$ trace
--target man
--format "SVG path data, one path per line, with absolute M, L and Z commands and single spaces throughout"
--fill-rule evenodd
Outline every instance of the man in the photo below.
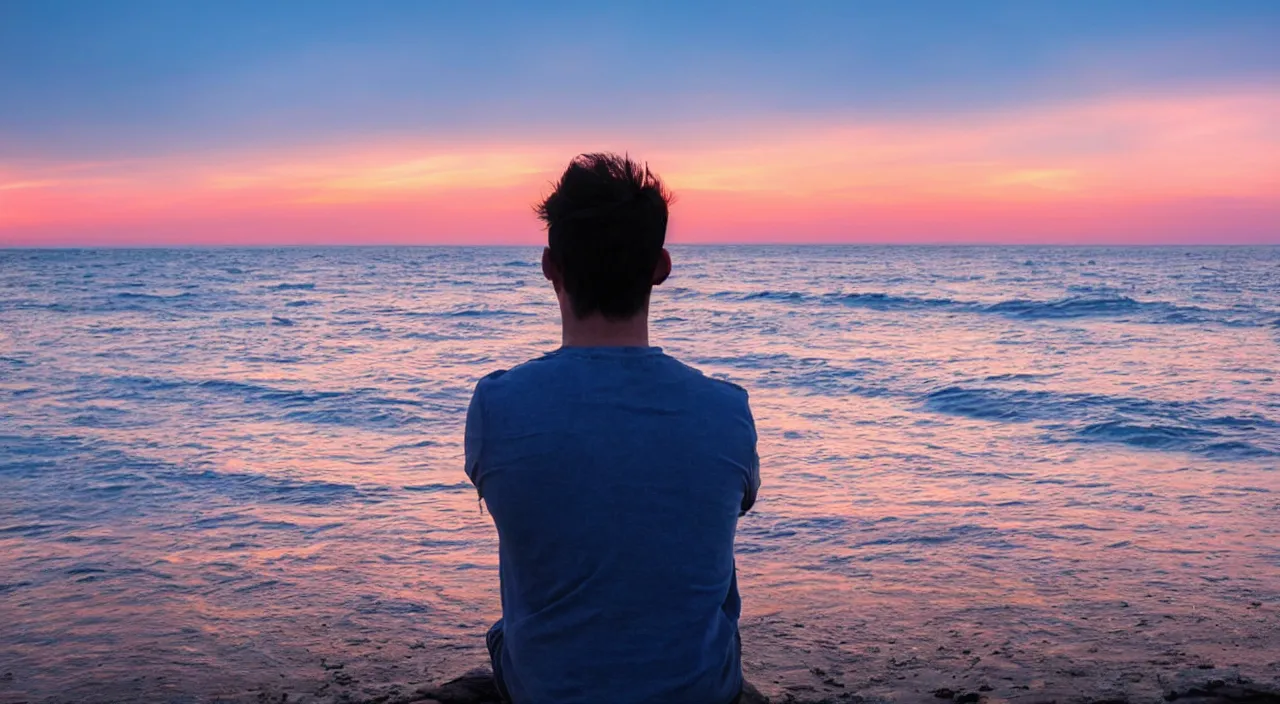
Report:
M 503 615 L 487 636 L 496 681 L 503 696 L 517 704 L 551 704 L 644 702 L 726 704 L 737 700 L 743 687 L 738 626 L 740 607 L 733 553 L 736 520 L 753 505 L 760 482 L 755 429 L 744 389 L 706 376 L 649 345 L 648 317 L 651 288 L 668 278 L 672 262 L 664 246 L 670 196 L 655 174 L 626 157 L 590 153 L 575 158 L 537 211 L 549 230 L 541 267 L 558 297 L 562 321 L 562 347 L 510 370 L 491 373 L 478 383 L 468 411 L 465 438 L 466 470 L 493 518 L 498 532 Z

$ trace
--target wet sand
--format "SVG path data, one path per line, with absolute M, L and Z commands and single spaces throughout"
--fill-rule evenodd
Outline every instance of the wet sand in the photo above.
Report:
M 799 678 L 795 673 L 774 677 L 748 671 L 750 686 L 739 704 L 820 704 L 922 702 L 954 702 L 960 704 L 1139 704 L 1175 701 L 1205 704 L 1280 704 L 1280 663 L 1273 663 L 1264 674 L 1202 662 L 1190 668 L 1172 660 L 1122 668 L 1102 666 L 1097 660 L 1068 663 L 1039 658 L 1045 670 L 1021 672 L 979 665 L 980 657 L 963 652 L 969 664 L 959 668 L 949 655 L 905 659 L 892 655 L 871 670 L 862 665 L 837 672 L 812 667 Z M 128 693 L 107 684 L 92 698 L 24 698 L 13 691 L 13 673 L 0 673 L 0 702 L 11 704 L 70 702 L 187 702 L 311 704 L 501 704 L 488 669 L 480 666 L 458 675 L 448 675 L 429 664 L 406 662 L 405 666 L 371 667 L 321 660 L 314 672 L 303 676 L 281 674 L 281 683 L 238 688 L 229 682 L 204 695 L 189 695 L 191 683 L 146 683 L 147 676 L 138 677 Z
M 1280 704 L 1280 622 L 1271 603 L 1250 602 L 1221 620 L 1126 603 L 1100 614 L 1077 615 L 1094 629 L 1075 639 L 1054 638 L 1043 627 L 1030 634 L 1014 609 L 1002 608 L 974 620 L 940 610 L 925 618 L 923 628 L 910 628 L 889 618 L 851 622 L 839 619 L 797 621 L 776 615 L 743 618 L 744 672 L 761 696 L 742 703 L 933 702 L 1036 704 L 1155 704 L 1168 701 Z M 178 659 L 167 666 L 145 668 L 84 659 L 79 662 L 81 687 L 59 689 L 20 659 L 0 662 L 0 704 L 40 704 L 128 702 L 259 704 L 410 704 L 497 704 L 486 666 L 481 632 L 463 642 L 435 640 L 428 631 L 417 641 L 392 632 L 351 639 L 341 630 L 329 630 L 325 646 L 295 644 L 290 652 L 270 647 L 268 633 L 260 633 L 251 647 L 258 669 L 191 668 Z
M 875 687 L 877 694 L 855 689 L 848 685 L 860 678 L 835 677 L 822 670 L 811 673 L 822 682 L 820 686 L 788 687 L 769 695 L 750 685 L 739 704 L 864 704 L 898 702 L 954 702 L 960 704 L 1035 702 L 1039 704 L 1135 704 L 1173 701 L 1206 704 L 1280 704 L 1280 680 L 1259 683 L 1233 668 L 1224 669 L 1201 667 L 1180 671 L 1152 670 L 1140 677 L 1131 672 L 1100 674 L 1082 681 L 1070 672 L 1060 672 L 1052 679 L 1037 679 L 1023 684 L 1002 679 L 973 685 L 974 678 L 964 678 L 942 671 L 917 671 L 904 676 L 887 673 L 870 680 L 893 680 L 894 685 Z M 332 675 L 309 693 L 266 688 L 240 697 L 216 698 L 220 702 L 238 701 L 327 704 L 501 704 L 489 671 L 481 667 L 439 684 L 410 682 L 364 684 L 332 665 Z
M 794 704 L 829 704 L 890 701 L 922 701 L 967 703 L 1028 701 L 1047 702 L 1089 702 L 1093 704 L 1146 701 L 1227 702 L 1250 702 L 1256 704 L 1280 703 L 1280 689 L 1254 682 L 1233 671 L 1209 672 L 1198 669 L 1178 673 L 1163 691 L 1143 697 L 1119 697 L 1078 692 L 1062 696 L 1045 693 L 1007 696 L 992 686 L 982 685 L 973 690 L 959 690 L 944 686 L 928 691 L 904 689 L 890 695 L 865 695 L 847 691 L 804 694 L 786 693 L 770 698 L 750 684 L 744 692 L 739 704 L 769 704 L 776 701 Z M 386 693 L 362 701 L 372 704 L 500 704 L 488 670 L 479 669 L 439 686 L 421 687 L 407 693 Z M 844 684 L 824 673 L 815 673 L 831 688 L 845 689 Z
M 899 640 L 825 643 L 821 640 L 786 642 L 766 636 L 762 623 L 746 623 L 746 630 L 762 637 L 744 649 L 744 669 L 756 695 L 744 698 L 741 704 L 783 704 L 931 702 L 1035 704 L 1137 704 L 1169 702 L 1280 704 L 1280 638 L 1265 635 L 1240 644 L 1236 660 L 1210 661 L 1175 646 L 1166 647 L 1162 656 L 1139 661 L 1104 646 L 1049 644 L 1033 649 L 1005 643 L 980 645 L 956 631 L 956 646 L 936 645 L 927 650 Z M 144 702 L 252 704 L 499 704 L 490 675 L 473 650 L 443 657 L 421 642 L 404 643 L 392 638 L 374 638 L 347 643 L 343 657 L 318 657 L 313 667 L 278 672 L 270 681 L 244 673 L 207 671 L 193 678 L 155 669 L 125 678 L 118 672 L 102 672 L 94 687 L 54 696 L 35 694 L 21 668 L 11 671 L 0 663 L 0 704 L 58 704 L 74 702 Z

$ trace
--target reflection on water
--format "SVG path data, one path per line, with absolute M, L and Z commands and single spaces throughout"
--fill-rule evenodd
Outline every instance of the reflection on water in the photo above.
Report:
M 768 691 L 892 690 L 921 672 L 977 673 L 997 686 L 1053 688 L 1052 680 L 1212 662 L 1279 676 L 1280 589 L 1280 249 L 677 248 L 676 273 L 654 298 L 655 340 L 672 354 L 749 387 L 761 437 L 764 489 L 738 535 L 748 673 Z M 261 686 L 310 691 L 449 677 L 482 661 L 482 629 L 498 614 L 495 533 L 461 470 L 462 415 L 475 378 L 554 347 L 559 336 L 554 300 L 540 278 L 536 249 L 249 250 L 0 252 L 0 671 L 0 697 L 103 699 L 235 695 Z

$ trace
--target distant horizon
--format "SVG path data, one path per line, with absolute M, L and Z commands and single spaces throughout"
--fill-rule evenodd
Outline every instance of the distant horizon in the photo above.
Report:
M 930 242 L 908 243 L 870 242 L 704 242 L 666 243 L 667 248 L 973 248 L 1011 249 L 1030 248 L 1055 249 L 1265 249 L 1280 248 L 1280 242 L 1238 243 L 1010 243 L 967 242 Z M 0 246 L 0 252 L 27 251 L 73 251 L 96 250 L 131 251 L 198 250 L 378 249 L 539 249 L 546 245 L 540 244 L 492 243 L 488 244 L 431 243 L 427 244 L 362 244 L 334 243 L 326 244 L 245 245 L 241 244 L 194 244 L 22 246 Z

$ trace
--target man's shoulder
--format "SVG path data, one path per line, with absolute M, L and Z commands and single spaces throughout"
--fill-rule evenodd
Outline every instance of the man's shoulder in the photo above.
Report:
M 723 396 L 726 400 L 746 402 L 748 398 L 748 391 L 743 387 L 726 379 L 707 375 L 698 368 L 672 357 L 667 357 L 691 382 L 699 385 L 709 393 Z
M 529 360 L 507 369 L 499 369 L 491 372 L 480 378 L 477 384 L 477 393 L 483 392 L 488 393 L 495 392 L 531 384 L 537 384 L 542 374 L 549 370 L 549 364 L 554 358 L 554 354 L 547 354 Z
M 708 413 L 725 418 L 750 419 L 751 415 L 748 390 L 730 380 L 708 375 L 701 370 L 674 358 L 668 357 L 681 387 L 685 389 L 685 399 L 703 413 Z

